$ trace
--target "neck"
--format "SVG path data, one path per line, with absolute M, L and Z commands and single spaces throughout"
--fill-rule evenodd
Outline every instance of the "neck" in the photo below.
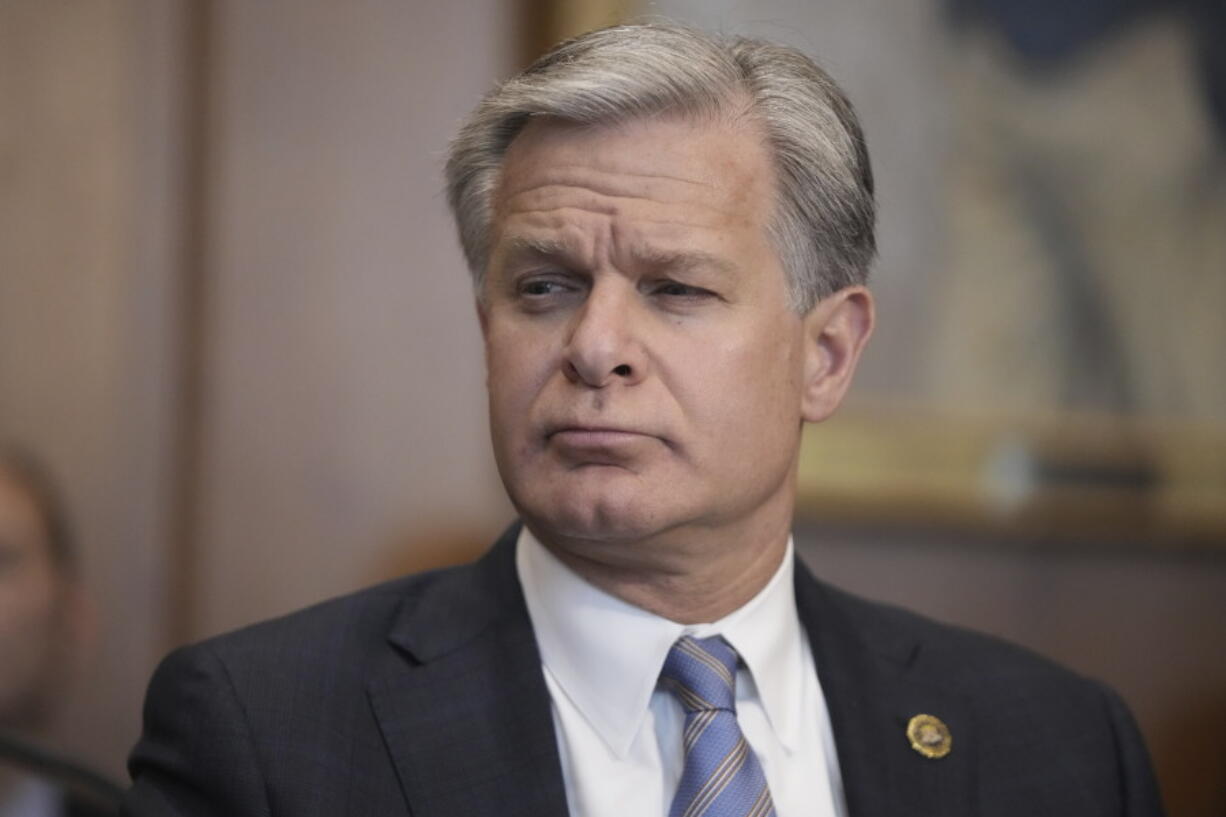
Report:
M 533 528 L 534 535 L 564 564 L 594 586 L 634 606 L 681 624 L 713 623 L 743 606 L 764 588 L 777 571 L 786 552 L 790 533 L 790 513 L 770 527 L 758 526 L 754 529 L 671 531 L 647 539 L 592 543 L 543 537 Z

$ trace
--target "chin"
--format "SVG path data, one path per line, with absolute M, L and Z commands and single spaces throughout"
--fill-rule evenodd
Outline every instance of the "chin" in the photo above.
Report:
M 618 542 L 643 540 L 661 532 L 660 516 L 652 512 L 650 505 L 642 500 L 613 495 L 595 496 L 584 496 L 574 492 L 538 502 L 515 503 L 521 515 L 540 537 L 561 540 L 596 542 Z

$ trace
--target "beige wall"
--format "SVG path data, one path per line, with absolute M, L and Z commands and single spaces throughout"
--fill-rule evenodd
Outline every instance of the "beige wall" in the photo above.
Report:
M 440 158 L 453 123 L 476 96 L 506 71 L 515 48 L 506 3 L 218 3 L 194 7 L 178 2 L 0 1 L 0 437 L 19 440 L 40 452 L 61 476 L 84 540 L 85 577 L 97 600 L 99 632 L 64 742 L 117 774 L 139 727 L 140 695 L 156 660 L 170 644 L 262 618 L 365 583 L 386 573 L 395 544 L 446 528 L 488 536 L 510 517 L 487 454 L 479 344 L 464 273 L 440 196 Z M 199 433 L 180 446 L 187 397 L 200 396 Z M 186 538 L 175 535 L 176 486 L 188 484 Z M 183 357 L 191 322 L 199 322 L 199 358 Z M 185 302 L 192 274 L 199 274 L 203 297 Z M 181 482 L 195 451 L 201 465 L 193 481 Z M 185 573 L 191 581 L 181 593 L 171 579 Z M 203 113 L 203 132 L 185 131 Z M 199 181 L 190 168 L 205 162 Z
M 169 188 L 173 180 L 173 128 L 167 126 L 170 87 L 178 69 L 170 46 L 175 6 L 114 1 L 86 3 L 12 0 L 0 4 L 0 437 L 18 440 L 37 450 L 61 476 L 80 531 L 84 573 L 99 612 L 96 643 L 85 657 L 78 703 L 66 717 L 65 743 L 117 771 L 120 748 L 136 734 L 141 687 L 162 642 L 165 494 L 168 460 L 170 363 L 173 358 L 171 245 L 175 234 Z
M 485 88 L 507 71 L 513 51 L 508 3 L 304 3 L 285 2 L 221 4 L 212 77 L 205 316 L 203 466 L 197 513 L 201 604 L 192 632 L 203 636 L 370 582 L 396 539 L 457 527 L 492 533 L 510 517 L 488 455 L 479 339 L 466 275 L 441 196 L 441 159 L 453 126 Z

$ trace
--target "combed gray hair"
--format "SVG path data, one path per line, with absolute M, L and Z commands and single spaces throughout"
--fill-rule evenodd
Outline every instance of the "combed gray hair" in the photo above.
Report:
M 504 154 L 531 117 L 543 116 L 584 125 L 613 124 L 640 117 L 671 113 L 698 117 L 743 111 L 759 121 L 773 156 L 779 201 L 769 229 L 788 279 L 793 307 L 804 313 L 820 299 L 844 287 L 864 282 L 875 253 L 873 181 L 865 142 L 852 106 L 831 78 L 799 50 L 760 40 L 712 35 L 677 25 L 653 23 L 612 27 L 591 32 L 561 44 L 485 96 L 451 144 L 446 170 L 449 200 L 476 290 L 480 294 L 489 257 L 492 209 Z

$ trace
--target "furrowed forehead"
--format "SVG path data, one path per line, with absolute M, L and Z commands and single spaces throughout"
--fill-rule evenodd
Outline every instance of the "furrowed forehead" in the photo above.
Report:
M 732 260 L 700 249 L 680 249 L 657 245 L 642 241 L 637 241 L 622 251 L 621 256 L 635 268 L 661 274 L 683 274 L 697 272 L 712 272 L 720 274 L 733 274 L 739 269 Z M 531 263 L 537 261 L 546 261 L 574 264 L 579 262 L 582 249 L 563 239 L 549 236 L 512 235 L 502 242 L 497 252 L 498 260 L 504 264 Z

